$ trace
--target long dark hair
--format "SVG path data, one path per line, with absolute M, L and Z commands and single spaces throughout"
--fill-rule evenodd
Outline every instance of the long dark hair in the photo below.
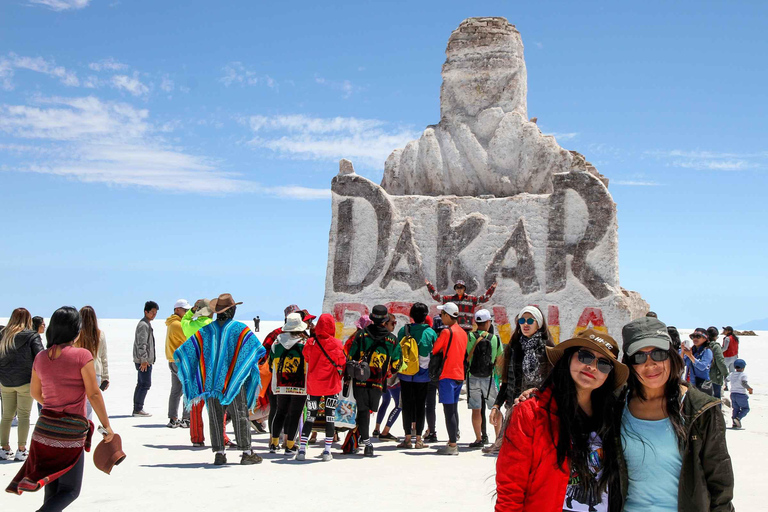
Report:
M 505 348 L 504 353 L 504 363 L 501 375 L 501 382 L 508 382 L 510 362 L 512 357 L 513 347 L 520 347 L 520 339 L 523 335 L 521 326 L 518 322 L 518 317 L 515 317 L 515 330 L 511 337 L 509 342 Z M 549 346 L 554 346 L 550 339 L 550 335 L 546 319 L 542 312 L 542 325 L 539 325 L 538 333 L 541 333 L 543 342 Z
M 90 306 L 84 306 L 80 311 L 82 326 L 81 332 L 76 346 L 89 350 L 95 359 L 98 355 L 100 340 L 100 332 L 98 325 L 97 318 L 94 309 Z
M 687 437 L 681 411 L 681 391 L 680 387 L 682 383 L 681 376 L 685 367 L 685 362 L 675 349 L 671 348 L 668 350 L 670 371 L 669 377 L 664 387 L 665 396 L 664 407 L 677 438 L 678 446 L 681 452 L 685 447 Z M 639 380 L 629 357 L 625 353 L 622 360 L 630 369 L 627 385 L 626 400 L 627 404 L 634 396 L 644 401 L 646 397 L 642 384 Z
M 59 345 L 64 345 L 73 342 L 78 335 L 82 327 L 82 321 L 79 312 L 73 307 L 67 305 L 56 310 L 51 317 L 46 331 L 47 347 L 49 349 Z
M 585 487 L 600 496 L 619 474 L 617 446 L 617 434 L 618 430 L 615 420 L 616 410 L 618 402 L 614 394 L 614 375 L 609 375 L 605 382 L 591 393 L 592 409 L 592 417 L 587 416 L 577 402 L 577 389 L 570 372 L 571 357 L 582 347 L 569 347 L 554 366 L 552 371 L 539 388 L 540 393 L 550 388 L 552 392 L 550 399 L 544 406 L 546 410 L 553 412 L 552 402 L 556 403 L 559 422 L 559 430 L 556 443 L 555 434 L 550 425 L 550 433 L 552 441 L 556 446 L 558 469 L 568 460 L 570 466 L 567 470 L 575 470 L 583 480 Z M 590 437 L 593 432 L 600 436 L 604 455 L 601 475 L 598 480 L 589 468 L 589 457 L 591 452 Z

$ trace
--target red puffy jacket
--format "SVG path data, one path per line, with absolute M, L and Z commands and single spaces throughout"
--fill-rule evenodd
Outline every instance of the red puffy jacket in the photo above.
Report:
M 342 391 L 342 380 L 340 372 L 344 369 L 346 359 L 341 342 L 333 336 L 335 332 L 335 320 L 330 314 L 322 314 L 319 318 L 315 330 L 315 336 L 307 341 L 303 350 L 303 354 L 307 364 L 307 395 L 323 396 L 334 395 Z M 324 348 L 329 357 L 323 353 Z M 318 345 L 322 343 L 322 348 Z
M 496 470 L 497 498 L 495 512 L 529 511 L 534 512 L 549 512 L 562 511 L 569 478 L 569 465 L 567 459 L 560 469 L 557 464 L 556 442 L 559 436 L 559 419 L 556 413 L 556 404 L 553 400 L 550 405 L 551 390 L 547 390 L 538 396 L 525 401 L 514 408 L 497 461 Z

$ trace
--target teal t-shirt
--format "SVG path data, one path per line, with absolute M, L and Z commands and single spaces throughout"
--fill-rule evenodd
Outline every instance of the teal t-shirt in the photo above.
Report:
M 629 476 L 627 499 L 624 506 L 623 512 L 678 512 L 678 492 L 682 461 L 682 457 L 678 448 L 677 438 L 669 419 L 655 420 L 642 420 L 634 417 L 626 406 L 622 418 L 621 432 L 622 444 Z

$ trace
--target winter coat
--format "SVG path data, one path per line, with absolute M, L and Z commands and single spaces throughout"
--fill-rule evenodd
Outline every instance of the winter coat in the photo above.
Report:
M 214 319 L 204 316 L 198 316 L 197 318 L 193 318 L 196 313 L 189 309 L 181 319 L 181 326 L 185 339 L 188 339 L 203 327 L 211 323 Z
M 166 319 L 165 323 L 167 327 L 165 347 L 165 351 L 166 359 L 170 362 L 174 362 L 174 352 L 185 342 L 188 337 L 184 335 L 184 332 L 182 328 L 181 317 L 175 314 L 173 314 Z
M 315 332 L 315 337 L 309 339 L 305 345 L 303 352 L 307 363 L 307 394 L 315 396 L 329 396 L 337 394 L 342 390 L 342 375 L 346 361 L 341 342 L 334 337 L 335 331 L 335 320 L 330 314 L 323 314 L 319 317 Z
M 367 361 L 370 367 L 370 378 L 365 382 L 354 381 L 356 387 L 383 389 L 389 375 L 398 371 L 402 363 L 402 352 L 399 344 L 393 335 L 382 324 L 373 324 L 359 331 L 350 345 L 349 354 L 350 358 L 360 362 L 368 352 Z
M 19 387 L 30 383 L 33 364 L 36 355 L 44 349 L 40 335 L 36 332 L 29 329 L 25 329 L 16 334 L 14 338 L 15 349 L 11 349 L 10 351 L 0 358 L 0 385 L 7 387 Z M 0 338 L 2 335 L 2 331 L 0 331 Z
M 152 328 L 148 319 L 144 317 L 139 322 L 136 328 L 133 350 L 133 360 L 135 364 L 149 363 L 150 365 L 154 364 L 156 360 L 155 345 L 155 341 Z
M 723 354 L 722 348 L 717 342 L 710 342 L 708 346 L 713 351 L 713 361 L 710 370 L 710 380 L 717 385 L 722 386 L 729 372 Z
M 567 457 L 562 466 L 558 466 L 556 448 L 559 436 L 559 419 L 555 401 L 551 400 L 552 390 L 547 389 L 515 407 L 506 430 L 496 465 L 496 483 L 497 489 L 496 512 L 546 512 L 562 510 L 570 477 L 570 465 Z M 617 478 L 609 491 L 609 511 L 614 512 L 622 510 L 619 500 L 620 491 Z
M 730 512 L 735 510 L 732 503 L 734 483 L 733 469 L 726 443 L 724 419 L 719 407 L 720 401 L 688 385 L 688 390 L 683 401 L 682 412 L 686 433 L 686 446 L 682 456 L 682 465 L 679 483 L 678 512 Z M 619 461 L 622 497 L 626 499 L 629 477 L 626 464 L 620 449 Z

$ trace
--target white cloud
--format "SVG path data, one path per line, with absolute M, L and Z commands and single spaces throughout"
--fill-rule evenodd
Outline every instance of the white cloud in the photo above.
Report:
M 119 71 L 128 69 L 130 67 L 126 64 L 124 64 L 117 61 L 111 57 L 106 59 L 103 59 L 97 62 L 93 62 L 89 64 L 89 68 L 94 71 L 100 72 L 101 71 Z
M 115 88 L 124 90 L 135 96 L 142 96 L 149 93 L 150 89 L 140 81 L 138 73 L 134 72 L 133 76 L 121 75 L 113 75 L 111 82 Z
M 168 93 L 173 92 L 173 91 L 175 87 L 174 81 L 169 78 L 167 74 L 161 79 L 160 89 Z
M 237 84 L 245 86 L 265 85 L 272 89 L 278 90 L 279 86 L 278 82 L 270 76 L 266 74 L 260 74 L 256 71 L 247 68 L 240 62 L 235 61 L 226 65 L 222 68 L 224 75 L 218 80 L 228 87 Z
M 539 42 L 534 42 L 535 46 L 539 49 L 543 49 L 544 46 L 543 43 Z
M 335 81 L 326 79 L 317 75 L 315 78 L 315 82 L 319 84 L 341 92 L 343 93 L 343 98 L 347 99 L 353 95 L 353 94 L 363 90 L 363 88 L 354 84 L 348 80 Z
M 571 140 L 575 138 L 579 135 L 579 132 L 567 132 L 563 133 L 557 132 L 554 132 L 550 133 L 546 133 L 543 135 L 550 135 L 555 137 L 556 139 L 561 140 Z
M 173 123 L 166 123 L 158 127 L 150 123 L 148 110 L 135 108 L 127 103 L 107 102 L 91 96 L 83 98 L 38 97 L 33 100 L 33 105 L 0 105 L 0 131 L 11 137 L 39 143 L 10 143 L 0 145 L 0 151 L 26 154 L 30 158 L 23 164 L 9 170 L 57 175 L 92 183 L 146 187 L 164 191 L 213 194 L 255 193 L 300 199 L 318 199 L 330 197 L 328 191 L 293 186 L 265 187 L 238 174 L 221 170 L 219 161 L 185 152 L 182 148 L 169 147 L 160 135 L 164 130 L 173 129 Z
M 42 57 L 34 57 L 20 56 L 11 52 L 8 57 L 0 60 L 0 84 L 4 89 L 9 90 L 13 88 L 11 79 L 14 75 L 14 69 L 22 69 L 37 72 L 58 78 L 61 83 L 67 86 L 79 86 L 80 82 L 75 72 L 68 70 L 62 66 L 56 66 L 54 60 L 47 60 Z
M 89 5 L 90 0 L 29 0 L 29 3 L 33 5 L 42 5 L 56 11 L 62 11 L 72 9 L 81 9 Z
M 677 150 L 668 150 L 660 151 L 646 151 L 647 155 L 668 161 L 667 166 L 706 171 L 739 171 L 752 169 L 765 168 L 768 155 L 767 151 L 741 153 L 694 150 L 695 151 Z
M 631 186 L 659 186 L 659 183 L 650 181 L 644 181 L 622 180 L 610 180 L 610 185 Z
M 271 150 L 285 156 L 296 158 L 318 160 L 330 160 L 345 158 L 357 161 L 368 167 L 381 169 L 386 159 L 393 150 L 418 137 L 419 133 L 403 127 L 390 127 L 388 123 L 380 120 L 336 117 L 332 118 L 314 118 L 302 115 L 289 115 L 285 116 L 252 116 L 246 120 L 256 135 L 250 142 L 252 146 Z

